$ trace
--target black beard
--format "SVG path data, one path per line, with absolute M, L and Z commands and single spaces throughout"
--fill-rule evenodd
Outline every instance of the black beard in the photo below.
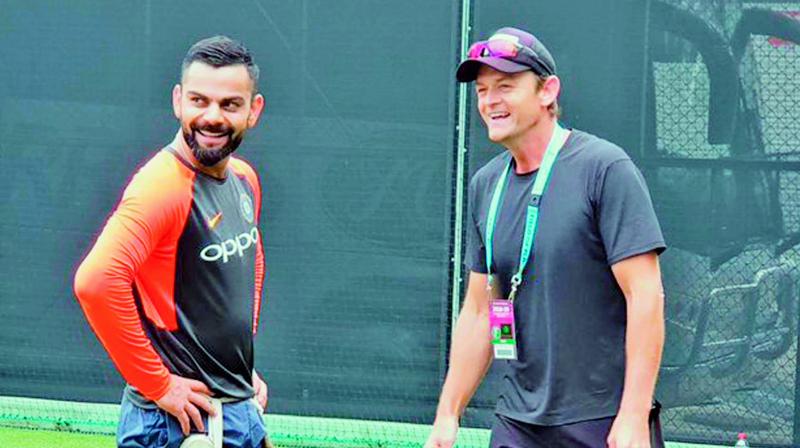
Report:
M 213 149 L 201 148 L 195 137 L 195 133 L 199 131 L 195 128 L 191 126 L 191 132 L 183 131 L 183 135 L 186 142 L 190 148 L 195 159 L 204 166 L 208 167 L 212 167 L 236 151 L 242 141 L 242 135 L 235 135 L 231 132 L 228 133 L 228 143 L 219 149 Z

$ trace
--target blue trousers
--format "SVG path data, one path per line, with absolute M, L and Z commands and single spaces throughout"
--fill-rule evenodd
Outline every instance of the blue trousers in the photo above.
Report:
M 176 418 L 161 409 L 143 409 L 130 402 L 127 398 L 123 398 L 117 434 L 117 447 L 122 448 L 178 448 L 184 439 L 180 424 Z M 239 402 L 223 404 L 223 425 L 224 431 L 223 444 L 225 448 L 261 448 L 266 435 L 266 430 L 261 416 L 254 403 L 250 400 L 244 400 Z M 207 428 L 207 416 L 203 415 L 204 423 Z

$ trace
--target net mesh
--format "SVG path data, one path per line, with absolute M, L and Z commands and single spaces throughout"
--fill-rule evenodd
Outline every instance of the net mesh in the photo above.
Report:
M 798 150 L 800 139 L 796 124 L 800 100 L 797 71 L 800 60 L 797 44 L 770 36 L 782 19 L 794 17 L 799 4 L 786 3 L 670 1 L 656 4 L 651 37 L 655 138 L 645 163 L 648 182 L 671 249 L 662 259 L 667 297 L 667 341 L 658 392 L 667 409 L 664 414 L 666 434 L 677 440 L 732 440 L 736 432 L 747 432 L 751 441 L 779 446 L 796 446 L 797 311 L 799 267 L 797 239 Z M 710 135 L 715 123 L 730 126 L 728 135 Z M 719 101 L 720 95 L 730 95 L 734 101 Z M 719 103 L 732 109 L 722 112 Z

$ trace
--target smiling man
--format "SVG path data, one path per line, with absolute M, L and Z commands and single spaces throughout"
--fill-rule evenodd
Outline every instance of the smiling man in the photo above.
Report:
M 260 311 L 264 269 L 262 244 L 258 227 L 262 191 L 256 173 L 246 162 L 233 156 L 248 130 L 257 124 L 265 100 L 257 90 L 259 70 L 243 44 L 220 35 L 194 43 L 183 60 L 181 82 L 172 89 L 172 105 L 181 127 L 173 141 L 150 159 L 133 177 L 111 217 L 75 275 L 75 292 L 88 321 L 128 385 L 123 395 L 117 441 L 119 447 L 179 447 L 191 430 L 205 432 L 208 420 L 204 414 L 214 413 L 208 398 L 212 396 L 223 401 L 224 446 L 257 447 L 265 444 L 266 431 L 258 409 L 267 407 L 267 386 L 254 369 L 254 340 Z
M 507 149 L 480 169 L 470 181 L 466 268 L 470 271 L 465 300 L 454 332 L 449 367 L 427 448 L 448 448 L 454 446 L 460 417 L 493 360 L 502 364 L 503 375 L 491 437 L 491 448 L 576 447 L 640 448 L 661 446 L 660 428 L 650 433 L 649 419 L 664 337 L 663 300 L 658 255 L 666 248 L 643 177 L 622 148 L 585 132 L 559 126 L 557 100 L 561 87 L 552 55 L 534 35 L 515 28 L 502 28 L 485 41 L 475 43 L 455 74 L 460 82 L 475 82 L 478 110 L 491 140 Z

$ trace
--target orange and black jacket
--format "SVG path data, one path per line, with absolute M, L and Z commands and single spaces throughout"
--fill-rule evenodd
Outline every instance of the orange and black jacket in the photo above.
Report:
M 244 161 L 230 157 L 225 180 L 216 179 L 195 169 L 172 148 L 168 147 L 160 151 L 137 172 L 127 187 L 120 202 L 90 252 L 79 267 L 75 277 L 75 293 L 91 326 L 128 384 L 127 393 L 152 401 L 160 399 L 167 391 L 170 373 L 202 381 L 218 396 L 236 398 L 252 397 L 253 339 L 257 328 L 264 274 L 264 261 L 262 243 L 257 225 L 260 213 L 261 193 L 259 181 L 253 169 Z

